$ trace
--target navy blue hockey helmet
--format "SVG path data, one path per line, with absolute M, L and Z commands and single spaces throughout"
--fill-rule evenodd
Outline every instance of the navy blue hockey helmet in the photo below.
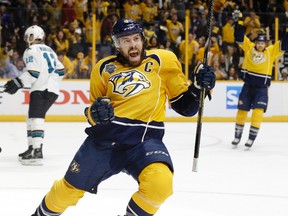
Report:
M 260 41 L 258 42 L 262 41 L 263 42 L 267 42 L 267 38 L 266 35 L 261 34 L 257 36 L 255 40 L 255 42 Z
M 118 38 L 124 36 L 133 34 L 138 33 L 140 33 L 144 40 L 145 38 L 145 37 L 142 26 L 132 19 L 118 19 L 114 24 L 112 30 L 112 39 L 117 49 L 118 48 L 119 48 Z

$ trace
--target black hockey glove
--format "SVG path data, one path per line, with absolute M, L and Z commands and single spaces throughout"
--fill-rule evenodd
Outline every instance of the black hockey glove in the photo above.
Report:
M 19 90 L 17 89 L 23 88 L 24 85 L 23 85 L 21 81 L 18 77 L 13 79 L 12 79 L 7 82 L 4 86 L 4 92 L 6 92 L 10 94 L 14 94 Z
M 192 75 L 191 79 L 193 82 L 193 84 L 188 88 L 195 97 L 199 97 L 200 95 L 200 89 L 205 89 L 206 91 L 206 95 L 204 96 L 208 95 L 209 99 L 210 100 L 211 100 L 211 96 L 210 91 L 211 90 L 214 88 L 216 80 L 216 77 L 213 69 L 211 66 L 205 65 L 201 63 L 195 69 L 193 74 Z
M 215 85 L 216 80 L 216 76 L 215 75 L 214 70 L 211 66 L 205 65 L 201 63 L 196 68 L 194 74 L 193 84 L 196 88 L 200 89 L 203 88 L 207 91 L 209 91 L 213 89 Z
M 90 107 L 86 107 L 84 112 L 87 119 L 89 123 L 93 126 L 97 124 L 106 124 L 111 123 L 111 122 L 114 118 L 114 109 L 110 103 L 110 99 L 107 97 L 99 97 Z

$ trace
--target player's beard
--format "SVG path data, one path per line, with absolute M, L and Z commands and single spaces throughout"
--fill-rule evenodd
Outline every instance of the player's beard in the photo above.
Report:
M 129 65 L 129 66 L 136 67 L 140 65 L 141 65 L 142 59 L 143 61 L 144 48 L 142 48 L 142 50 L 137 49 L 139 48 L 131 48 L 132 49 L 128 50 L 128 53 L 127 54 L 121 53 L 124 58 Z

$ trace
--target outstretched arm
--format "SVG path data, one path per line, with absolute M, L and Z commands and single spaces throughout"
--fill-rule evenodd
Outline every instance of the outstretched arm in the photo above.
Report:
M 245 28 L 244 24 L 243 17 L 242 13 L 238 10 L 235 10 L 233 13 L 233 18 L 235 23 L 235 27 L 234 36 L 236 42 L 238 43 L 242 43 L 244 42 Z

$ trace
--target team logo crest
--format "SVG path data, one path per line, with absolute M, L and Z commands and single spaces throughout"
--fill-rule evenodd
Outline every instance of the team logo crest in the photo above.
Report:
M 113 91 L 123 95 L 126 97 L 137 94 L 138 93 L 144 89 L 150 88 L 151 84 L 143 74 L 138 71 L 134 70 L 127 72 L 122 72 L 111 77 L 110 77 L 109 81 L 113 83 L 114 88 Z
M 74 173 L 79 173 L 80 171 L 80 164 L 78 164 L 74 159 L 70 166 L 70 171 Z
M 264 54 L 263 53 L 253 52 L 252 57 L 252 61 L 256 64 L 260 64 L 266 61 L 266 58 Z
M 110 74 L 114 72 L 116 68 L 117 67 L 113 64 L 107 64 L 109 65 L 105 65 L 105 72 L 109 73 Z

